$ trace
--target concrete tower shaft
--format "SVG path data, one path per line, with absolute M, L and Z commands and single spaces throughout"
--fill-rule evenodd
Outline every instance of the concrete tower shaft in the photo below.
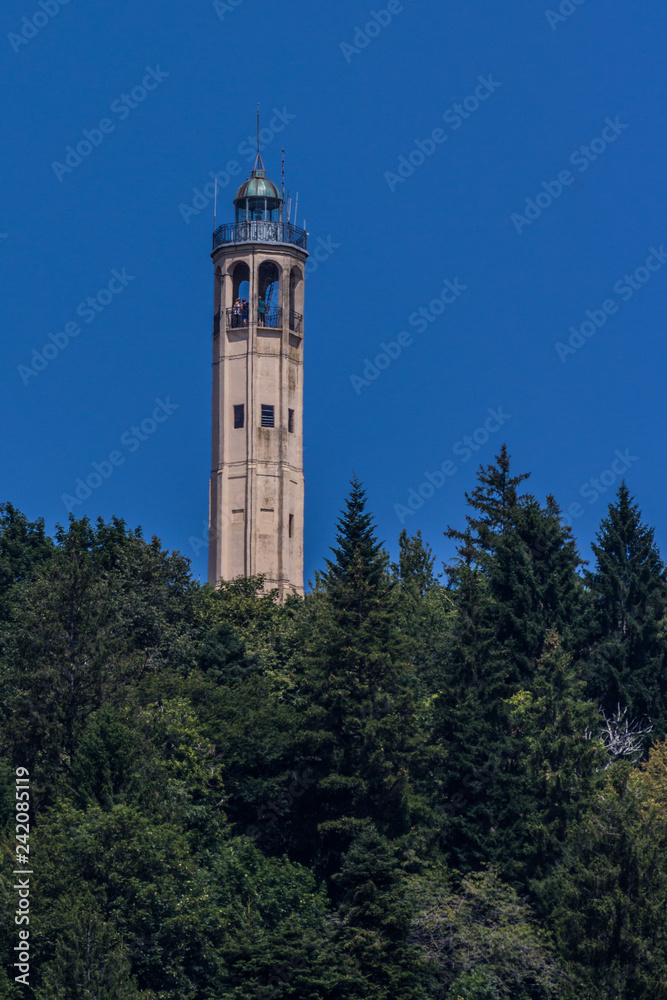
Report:
M 303 594 L 303 546 L 304 490 L 302 418 L 303 384 L 303 327 L 306 233 L 286 221 L 283 199 L 258 165 L 236 195 L 236 223 L 219 227 L 214 234 L 212 259 L 215 273 L 213 349 L 212 464 L 210 488 L 209 581 L 214 587 L 236 578 L 264 574 L 266 589 L 278 588 L 281 600 L 291 593 Z

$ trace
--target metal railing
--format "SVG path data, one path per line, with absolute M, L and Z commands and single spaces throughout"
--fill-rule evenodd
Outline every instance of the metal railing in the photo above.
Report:
M 220 225 L 213 233 L 213 250 L 220 246 L 237 243 L 252 242 L 287 243 L 292 244 L 303 250 L 307 250 L 307 235 L 306 231 L 288 223 L 259 220 L 254 221 Z
M 264 310 L 266 311 L 258 313 L 258 326 L 266 328 L 282 328 L 282 307 L 275 307 Z
M 258 313 L 258 326 L 261 328 L 282 328 L 282 307 L 267 308 L 263 313 Z M 226 310 L 227 328 L 247 328 L 249 320 L 248 313 L 239 312 L 237 308 L 231 307 Z
M 302 314 L 298 313 L 293 310 L 290 310 L 290 316 L 289 329 L 296 333 L 301 334 L 303 317 Z
M 239 328 L 243 327 L 247 328 L 248 324 L 248 315 L 247 311 L 244 313 L 233 307 L 226 309 L 227 319 L 227 328 Z

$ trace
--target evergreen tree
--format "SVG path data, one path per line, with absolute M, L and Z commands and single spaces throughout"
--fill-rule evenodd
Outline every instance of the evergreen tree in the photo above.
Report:
M 320 842 L 321 860 L 326 870 L 335 870 L 339 856 L 370 818 L 385 835 L 396 836 L 409 830 L 411 806 L 410 772 L 418 755 L 417 725 L 413 695 L 409 639 L 402 630 L 401 593 L 388 574 L 387 557 L 375 536 L 371 514 L 367 513 L 365 492 L 355 478 L 338 527 L 337 544 L 321 578 L 319 590 L 307 603 L 311 615 L 302 666 L 301 692 L 307 703 L 301 739 L 300 767 L 313 766 L 318 775 L 317 785 L 303 806 L 308 808 Z
M 423 598 L 430 589 L 438 585 L 434 572 L 434 558 L 430 546 L 423 541 L 420 530 L 415 535 L 410 537 L 404 529 L 399 536 L 399 556 L 398 563 L 392 565 L 392 569 L 395 579 L 399 581 L 401 588 L 408 594 L 415 598 Z
M 136 984 L 132 979 L 130 962 L 119 931 L 112 923 L 103 920 L 92 899 L 66 897 L 60 901 L 59 925 L 54 957 L 40 973 L 41 984 L 36 991 L 36 1000 L 138 1000 L 139 995 Z
M 582 585 L 577 570 L 582 563 L 569 529 L 561 523 L 559 508 L 550 496 L 544 509 L 533 497 L 525 496 L 513 508 L 511 522 L 497 541 L 493 555 L 487 562 L 490 594 L 494 602 L 494 632 L 496 643 L 502 648 L 506 661 L 512 665 L 512 674 L 519 683 L 528 683 L 538 659 L 542 654 L 546 636 L 551 629 L 557 631 L 566 650 L 576 648 L 580 640 L 583 609 Z
M 642 523 L 640 511 L 624 481 L 600 526 L 593 549 L 596 560 L 595 569 L 587 574 L 586 582 L 593 598 L 593 618 L 589 641 L 592 653 L 585 667 L 589 693 L 610 717 L 619 706 L 627 707 L 629 717 L 637 721 L 647 718 L 653 723 L 655 735 L 662 736 L 667 730 L 667 651 L 660 624 L 667 610 L 667 575 L 655 542 L 653 529 Z
M 338 924 L 333 941 L 335 953 L 339 955 L 343 972 L 334 995 L 340 998 L 366 1000 L 426 1000 L 425 984 L 427 969 L 417 949 L 410 942 L 412 913 L 406 900 L 404 880 L 396 854 L 390 844 L 370 825 L 360 833 L 344 857 L 340 873 L 333 877 L 341 901 L 338 911 Z
M 478 473 L 478 484 L 471 494 L 464 494 L 472 512 L 466 515 L 467 527 L 463 532 L 449 527 L 445 533 L 447 538 L 459 540 L 459 558 L 463 564 L 485 566 L 490 553 L 494 551 L 497 540 L 510 527 L 520 496 L 517 489 L 523 481 L 530 477 L 530 472 L 514 476 L 510 475 L 510 456 L 504 443 L 495 459 L 496 465 L 480 466 Z M 453 583 L 457 578 L 457 569 L 455 565 L 447 571 Z
M 455 611 L 441 650 L 439 690 L 434 705 L 434 730 L 445 755 L 445 762 L 434 781 L 434 792 L 442 816 L 443 846 L 453 867 L 463 871 L 478 869 L 494 855 L 496 817 L 491 795 L 494 775 L 505 770 L 512 757 L 507 708 L 507 701 L 515 691 L 505 664 L 496 654 L 492 624 L 493 610 L 487 577 L 478 569 L 461 564 L 455 599 Z
M 551 881 L 551 911 L 549 919 L 560 954 L 569 965 L 577 996 L 598 1000 L 665 1000 L 667 996 L 667 878 L 665 827 L 660 817 L 644 810 L 645 795 L 637 769 L 624 762 L 615 764 L 607 771 L 607 786 L 569 839 L 567 850 Z
M 503 829 L 506 836 L 504 854 L 513 860 L 513 874 L 539 894 L 539 884 L 547 878 L 562 855 L 569 834 L 588 812 L 601 785 L 606 754 L 599 741 L 587 738 L 597 722 L 595 708 L 582 697 L 584 687 L 570 656 L 563 652 L 557 634 L 551 633 L 547 638 L 544 655 L 539 662 L 530 691 L 519 692 L 510 701 L 513 733 L 520 746 L 520 780 L 515 783 L 515 794 L 507 803 Z M 507 788 L 510 784 L 508 774 L 503 782 Z
M 95 527 L 85 518 L 58 529 L 51 555 L 36 568 L 28 585 L 12 588 L 9 610 L 12 625 L 6 647 L 7 668 L 0 682 L 3 723 L 3 745 L 9 755 L 36 769 L 44 786 L 54 795 L 56 775 L 69 767 L 76 754 L 78 740 L 91 714 L 105 706 L 123 703 L 131 689 L 149 676 L 170 668 L 187 673 L 194 659 L 196 591 L 185 558 L 163 552 L 157 539 L 146 545 L 139 532 L 129 533 L 121 520 Z
M 372 516 L 366 509 L 366 493 L 358 478 L 354 477 L 344 511 L 338 521 L 337 546 L 332 549 L 334 559 L 326 559 L 327 570 L 322 576 L 323 589 L 332 608 L 335 620 L 343 627 L 349 624 L 353 629 L 362 626 L 369 619 L 385 612 L 384 600 L 394 589 L 387 570 L 388 556 L 375 536 Z
M 10 503 L 0 504 L 0 623 L 8 614 L 7 600 L 9 589 L 16 584 L 25 583 L 39 565 L 51 556 L 54 544 L 46 534 L 43 518 L 32 523 Z
M 450 820 L 445 829 L 445 842 L 453 864 L 467 872 L 492 859 L 508 874 L 516 878 L 519 862 L 517 850 L 525 833 L 518 804 L 523 798 L 519 766 L 522 750 L 512 721 L 511 700 L 518 692 L 531 688 L 549 630 L 559 625 L 572 645 L 581 613 L 581 585 L 576 571 L 581 562 L 568 529 L 562 526 L 559 510 L 551 497 L 543 509 L 531 495 L 518 496 L 517 489 L 526 476 L 511 476 L 509 456 L 503 446 L 496 465 L 479 468 L 479 485 L 468 498 L 472 509 L 465 532 L 447 532 L 461 541 L 458 564 L 450 574 L 456 612 L 443 658 L 443 684 L 436 708 L 437 730 L 447 753 L 447 767 L 442 781 L 443 804 Z
M 193 583 L 187 560 L 113 521 L 72 520 L 52 539 L 7 503 L 0 511 L 0 847 L 9 860 L 17 851 L 15 764 L 30 769 L 30 844 L 39 919 L 31 927 L 31 997 L 102 1000 L 271 1000 L 508 999 L 667 1000 L 667 748 L 657 741 L 642 767 L 610 759 L 597 736 L 597 703 L 661 719 L 667 634 L 666 574 L 653 539 L 624 485 L 602 526 L 584 589 L 576 547 L 552 497 L 543 505 L 522 490 L 504 447 L 493 465 L 481 468 L 463 532 L 447 588 L 435 579 L 433 554 L 420 535 L 401 534 L 397 563 L 390 567 L 357 479 L 338 522 L 337 542 L 312 594 L 279 604 L 260 578 L 236 581 L 216 590 Z M 15 876 L 0 878 L 0 953 L 10 970 L 15 943 Z M 0 969 L 0 996 L 9 1000 L 22 992 Z M 553 935 L 569 982 L 555 965 L 545 930 Z

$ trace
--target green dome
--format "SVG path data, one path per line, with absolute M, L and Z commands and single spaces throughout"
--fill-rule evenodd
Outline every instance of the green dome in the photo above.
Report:
M 255 197 L 282 200 L 281 196 L 276 186 L 268 179 L 264 176 L 264 172 L 255 170 L 249 179 L 245 181 L 238 190 L 236 194 L 235 201 L 243 200 Z

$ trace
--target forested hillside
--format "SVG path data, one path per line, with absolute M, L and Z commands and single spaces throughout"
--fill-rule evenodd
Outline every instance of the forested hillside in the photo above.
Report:
M 553 500 L 532 497 L 526 475 L 515 475 L 504 447 L 469 496 L 467 524 L 442 527 L 457 543 L 459 556 L 441 575 L 423 538 L 401 533 L 398 563 L 392 564 L 378 540 L 364 489 L 354 480 L 338 525 L 336 546 L 309 596 L 279 605 L 258 580 L 235 581 L 216 592 L 193 581 L 187 559 L 115 521 L 72 520 L 52 538 L 8 503 L 0 507 L 0 806 L 3 836 L 0 997 L 34 1000 L 277 1000 L 662 1000 L 667 992 L 667 579 L 652 533 L 624 484 L 610 505 L 591 553 L 580 553 Z M 30 983 L 17 983 L 16 768 L 27 768 L 30 788 Z

